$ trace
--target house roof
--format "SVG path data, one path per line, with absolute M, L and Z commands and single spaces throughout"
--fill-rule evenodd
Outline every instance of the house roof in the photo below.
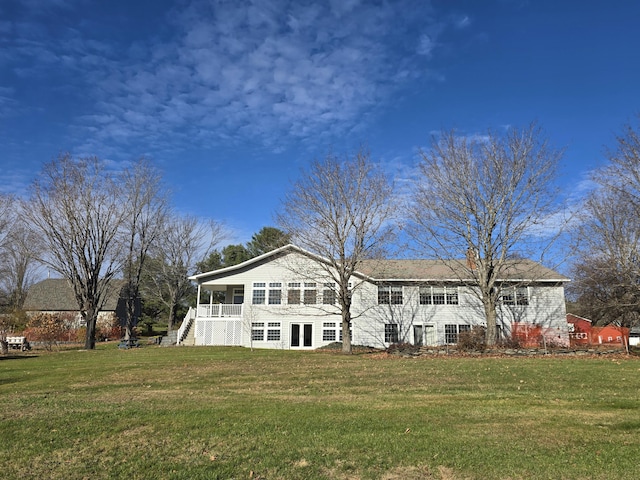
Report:
M 23 307 L 25 311 L 78 311 L 78 305 L 71 286 L 67 279 L 59 278 L 49 278 L 35 284 L 30 287 Z M 101 311 L 115 311 L 120 297 L 119 293 L 122 286 L 122 281 L 115 280 L 113 284 L 115 286 L 107 297 L 104 305 Z
M 390 260 L 383 259 L 379 260 L 363 260 L 357 274 L 372 281 L 450 281 L 473 280 L 473 276 L 467 266 L 465 260 L 408 260 L 402 259 Z M 565 282 L 570 279 L 534 261 L 522 259 L 508 261 L 498 280 L 515 282 L 520 281 Z M 329 263 L 326 259 L 294 245 L 290 244 L 233 266 L 188 277 L 192 280 L 203 281 L 221 275 L 231 274 L 268 260 L 272 257 L 280 256 L 292 251 L 297 252 L 322 262 Z
M 567 313 L 566 316 L 568 322 L 578 320 L 586 321 L 587 322 L 592 323 L 592 320 L 570 313 Z
M 312 253 L 293 244 L 289 244 L 275 249 L 271 251 L 245 261 L 239 264 L 215 270 L 194 275 L 189 277 L 190 280 L 199 281 L 206 281 L 207 278 L 232 273 L 236 271 L 243 270 L 252 265 L 261 263 L 270 259 L 271 257 L 275 258 L 291 252 L 296 252 L 322 262 L 329 263 L 325 258 Z
M 427 280 L 450 281 L 473 280 L 472 270 L 467 267 L 466 260 L 429 260 L 419 259 L 409 260 L 400 259 L 396 260 L 364 260 L 359 271 L 367 276 L 376 280 L 411 280 L 422 281 Z M 552 270 L 547 268 L 536 262 L 525 259 L 509 260 L 498 276 L 498 280 L 515 282 L 522 281 L 562 282 L 570 280 Z

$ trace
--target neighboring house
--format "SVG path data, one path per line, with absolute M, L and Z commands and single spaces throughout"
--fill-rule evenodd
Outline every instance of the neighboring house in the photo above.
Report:
M 591 335 L 592 331 L 592 321 L 583 317 L 571 313 L 567 313 L 566 317 L 569 331 L 570 346 L 586 346 L 592 343 Z
M 85 323 L 79 310 L 78 305 L 71 286 L 67 279 L 57 278 L 50 278 L 37 283 L 30 287 L 23 308 L 29 316 L 41 313 L 56 314 L 69 321 L 75 327 L 85 326 Z M 120 325 L 124 325 L 126 314 L 126 306 L 125 299 L 121 294 L 125 282 L 121 280 L 113 280 L 112 286 L 102 308 L 98 314 L 98 324 L 110 322 L 114 315 L 118 318 Z
M 629 336 L 629 345 L 632 346 L 639 346 L 640 344 L 640 327 L 633 327 L 630 329 Z
M 293 245 L 288 245 L 237 265 L 189 277 L 198 283 L 198 299 L 208 296 L 210 302 L 199 303 L 180 329 L 179 342 L 198 345 L 238 345 L 264 348 L 313 349 L 341 340 L 341 318 L 336 299 L 336 286 L 327 273 L 328 261 Z M 464 261 L 399 260 L 368 260 L 351 279 L 352 303 L 352 344 L 383 347 L 398 342 L 432 345 L 456 344 L 460 333 L 485 323 L 482 304 L 474 294 L 473 283 L 470 272 Z M 557 344 L 568 344 L 563 285 L 567 278 L 532 261 L 515 259 L 504 272 L 498 322 L 501 335 L 509 336 L 514 325 L 538 325 L 547 330 Z M 224 303 L 214 303 L 220 295 L 224 296 Z

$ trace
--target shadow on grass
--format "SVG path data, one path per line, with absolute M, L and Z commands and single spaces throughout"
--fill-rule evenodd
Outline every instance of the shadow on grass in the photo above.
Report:
M 12 354 L 9 354 L 5 355 L 0 355 L 0 361 L 5 360 L 21 360 L 34 358 L 38 358 L 38 355 L 28 355 Z

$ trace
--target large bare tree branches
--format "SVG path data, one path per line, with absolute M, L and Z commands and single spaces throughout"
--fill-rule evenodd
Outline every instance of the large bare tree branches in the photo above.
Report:
M 121 187 L 106 170 L 103 162 L 96 158 L 74 159 L 68 155 L 62 155 L 57 159 L 45 165 L 41 174 L 33 184 L 29 202 L 24 207 L 24 215 L 43 240 L 48 252 L 40 259 L 46 264 L 69 280 L 81 312 L 87 323 L 86 349 L 95 348 L 95 332 L 97 316 L 110 286 L 110 281 L 120 270 L 122 263 L 122 243 L 119 235 L 122 224 L 128 212 L 124 207 Z
M 570 289 L 578 297 L 581 307 L 587 309 L 584 313 L 603 323 L 615 322 L 627 326 L 640 322 L 640 132 L 631 125 L 627 125 L 622 133 L 616 140 L 616 148 L 608 151 L 609 164 L 601 170 L 594 173 L 592 179 L 598 186 L 585 202 L 581 224 L 575 233 L 579 249 L 573 272 L 575 280 Z
M 42 244 L 41 239 L 29 226 L 22 215 L 18 212 L 13 221 L 9 226 L 7 235 L 5 239 L 4 246 L 0 247 L 0 287 L 7 300 L 8 306 L 14 311 L 22 308 L 28 289 L 34 282 L 40 265 L 38 259 L 42 252 Z
M 371 160 L 368 152 L 361 150 L 353 156 L 341 159 L 331 154 L 320 160 L 313 161 L 285 198 L 277 218 L 279 226 L 292 237 L 296 244 L 328 260 L 328 265 L 320 261 L 318 265 L 337 286 L 337 297 L 342 318 L 343 348 L 344 353 L 351 353 L 351 339 L 349 330 L 351 323 L 351 294 L 349 282 L 363 260 L 380 257 L 394 233 L 392 218 L 396 211 L 392 195 L 392 186 L 387 177 Z
M 203 222 L 195 217 L 172 214 L 166 217 L 159 239 L 154 245 L 150 252 L 153 258 L 149 262 L 143 288 L 147 295 L 158 300 L 167 307 L 169 311 L 168 330 L 172 330 L 177 319 L 177 309 L 185 298 L 192 286 L 188 276 L 196 271 L 198 262 L 205 258 L 212 247 L 218 243 L 224 236 L 223 227 L 218 223 L 213 221 Z
M 422 152 L 414 200 L 410 208 L 411 225 L 409 232 L 421 251 L 434 258 L 469 258 L 472 268 L 467 268 L 468 278 L 473 278 L 478 286 L 478 294 L 484 306 L 487 323 L 487 342 L 493 344 L 496 340 L 496 307 L 499 295 L 499 287 L 496 283 L 509 258 L 517 254 L 531 254 L 539 239 L 534 235 L 534 230 L 553 214 L 557 196 L 553 185 L 561 152 L 550 147 L 538 127 L 533 125 L 521 130 L 513 129 L 502 135 L 491 132 L 485 137 L 464 138 L 451 131 L 435 137 L 431 148 Z
M 122 231 L 124 246 L 124 274 L 126 285 L 126 310 L 125 341 L 130 339 L 139 314 L 140 286 L 143 272 L 146 266 L 150 248 L 158 242 L 163 232 L 168 213 L 168 204 L 167 197 L 160 172 L 155 169 L 149 161 L 143 158 L 136 163 L 132 168 L 125 171 L 122 176 L 122 184 L 124 188 L 124 207 L 129 211 L 122 224 Z

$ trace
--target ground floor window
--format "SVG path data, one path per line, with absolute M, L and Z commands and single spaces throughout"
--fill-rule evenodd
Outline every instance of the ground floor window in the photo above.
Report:
M 268 322 L 267 327 L 267 341 L 280 341 L 281 337 L 281 322 Z
M 445 344 L 454 344 L 458 343 L 459 335 L 460 333 L 470 331 L 471 328 L 470 325 L 464 324 L 445 324 Z
M 337 339 L 337 324 L 334 322 L 323 322 L 322 341 L 335 342 Z
M 398 324 L 385 324 L 385 343 L 398 343 L 399 339 L 399 335 Z
M 251 325 L 251 340 L 254 341 L 264 341 L 264 333 L 265 335 L 264 329 L 265 325 L 264 322 L 253 322 Z

